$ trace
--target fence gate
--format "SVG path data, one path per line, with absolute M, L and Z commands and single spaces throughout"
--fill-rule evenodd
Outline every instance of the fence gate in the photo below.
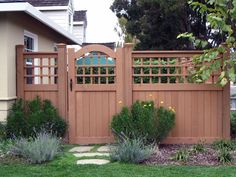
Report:
M 122 77 L 121 50 L 116 52 L 104 46 L 98 45 L 90 45 L 76 52 L 72 49 L 69 49 L 68 54 L 69 66 L 69 70 L 68 74 L 69 78 L 69 135 L 70 143 L 88 144 L 99 143 L 107 143 L 112 141 L 112 135 L 109 127 L 112 116 L 118 111 L 120 110 L 123 96 L 122 95 L 122 89 L 121 84 Z

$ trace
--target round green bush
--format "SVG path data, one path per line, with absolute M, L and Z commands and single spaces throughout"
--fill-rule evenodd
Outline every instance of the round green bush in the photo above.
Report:
M 37 133 L 43 131 L 41 130 L 45 130 L 59 137 L 63 137 L 67 129 L 67 124 L 64 119 L 60 117 L 57 110 L 52 104 L 49 100 L 42 100 L 38 97 L 31 101 L 28 101 L 20 99 L 15 102 L 12 106 L 12 108 L 7 118 L 6 130 L 6 134 L 8 138 L 21 137 L 34 137 Z
M 130 138 L 142 138 L 149 142 L 154 142 L 159 143 L 168 136 L 168 134 L 174 126 L 175 122 L 175 112 L 171 109 L 167 109 L 163 107 L 157 107 L 159 108 L 154 107 L 154 103 L 151 101 L 139 102 L 141 101 L 136 101 L 130 108 L 124 107 L 120 113 L 116 115 L 114 115 L 111 123 L 111 127 L 116 136 L 123 134 Z
M 230 121 L 231 129 L 230 127 L 231 133 L 231 137 L 234 138 L 236 137 L 236 112 L 232 111 L 234 112 L 231 112 L 230 117 Z

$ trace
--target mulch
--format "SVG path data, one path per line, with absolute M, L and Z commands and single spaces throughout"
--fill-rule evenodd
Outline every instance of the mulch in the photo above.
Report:
M 155 152 L 152 156 L 151 158 L 144 162 L 145 164 L 150 165 L 181 165 L 200 166 L 216 166 L 221 165 L 218 161 L 217 154 L 218 156 L 218 152 L 209 145 L 205 145 L 204 151 L 202 152 L 194 152 L 192 146 L 190 145 L 161 145 Z M 189 153 L 189 157 L 187 161 L 186 162 L 180 161 L 176 161 L 173 157 L 176 153 L 176 152 L 181 149 L 183 148 L 187 149 Z M 236 151 L 232 152 L 233 159 L 235 159 L 236 159 Z M 235 160 L 230 164 L 232 165 L 236 164 Z

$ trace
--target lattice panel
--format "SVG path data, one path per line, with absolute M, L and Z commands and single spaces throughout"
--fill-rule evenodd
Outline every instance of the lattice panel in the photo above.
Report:
M 77 84 L 114 84 L 116 81 L 116 67 L 115 59 L 112 58 L 108 56 L 101 52 L 91 52 L 84 55 L 76 60 L 76 76 Z
M 172 83 L 183 83 L 188 82 L 187 66 L 182 63 L 191 59 L 187 57 L 181 58 L 173 57 L 166 58 L 168 57 L 147 58 L 137 57 L 139 58 L 133 58 L 133 83 L 136 84 L 150 84 L 161 83 L 165 84 Z
M 25 72 L 24 78 L 25 84 L 49 84 L 49 85 L 53 84 L 57 84 L 58 77 L 58 73 L 57 58 L 55 57 L 39 57 L 35 58 L 31 56 L 29 57 L 25 57 L 24 60 L 24 74 Z

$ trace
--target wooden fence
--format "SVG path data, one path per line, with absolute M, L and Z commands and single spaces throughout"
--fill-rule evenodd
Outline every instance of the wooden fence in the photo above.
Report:
M 37 96 L 39 96 L 43 99 L 47 99 L 51 100 L 54 105 L 58 108 L 60 115 L 67 119 L 67 85 L 67 66 L 66 49 L 66 45 L 57 45 L 58 51 L 56 52 L 24 52 L 24 46 L 19 44 L 16 48 L 17 58 L 16 62 L 17 68 L 17 97 L 22 98 L 27 100 L 31 100 Z
M 156 106 L 172 107 L 176 113 L 176 124 L 169 136 L 163 143 L 195 143 L 201 140 L 211 142 L 216 139 L 226 138 L 230 138 L 230 121 L 229 117 L 230 105 L 229 84 L 223 88 L 214 85 L 219 73 L 215 73 L 205 84 L 196 84 L 192 83 L 188 76 L 188 69 L 192 67 L 191 62 L 193 56 L 201 54 L 201 51 L 132 51 L 132 44 L 126 44 L 124 48 L 120 48 L 114 51 L 104 46 L 96 45 L 87 46 L 78 51 L 71 49 L 68 50 L 68 73 L 67 71 L 66 48 L 62 45 L 58 45 L 58 52 L 52 53 L 24 53 L 22 46 L 17 46 L 17 93 L 20 98 L 31 99 L 37 95 L 51 100 L 58 107 L 60 114 L 68 119 L 69 125 L 69 139 L 70 143 L 88 144 L 95 143 L 108 143 L 114 141 L 109 127 L 112 116 L 120 111 L 123 106 L 130 106 L 135 100 L 153 100 Z

